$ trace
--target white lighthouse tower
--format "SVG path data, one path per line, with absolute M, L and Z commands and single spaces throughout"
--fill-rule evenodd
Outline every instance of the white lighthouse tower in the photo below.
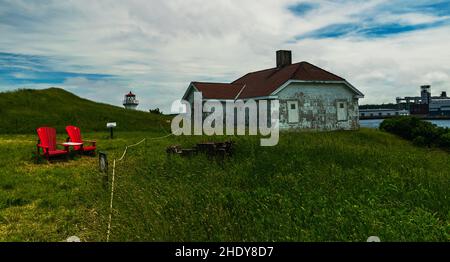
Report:
M 129 93 L 124 96 L 123 104 L 126 109 L 130 109 L 135 110 L 139 103 L 138 99 L 137 101 L 136 99 L 136 95 L 134 94 L 130 91 Z

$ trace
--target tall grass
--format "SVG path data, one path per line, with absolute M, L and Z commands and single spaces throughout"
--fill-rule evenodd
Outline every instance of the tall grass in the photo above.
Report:
M 111 236 L 111 241 L 365 241 L 369 235 L 377 235 L 384 241 L 450 241 L 450 166 L 448 153 L 439 150 L 419 148 L 394 136 L 380 131 L 364 129 L 352 132 L 310 133 L 285 133 L 281 135 L 280 144 L 274 147 L 260 147 L 258 137 L 234 137 L 236 148 L 234 156 L 222 162 L 200 155 L 189 158 L 166 155 L 165 148 L 173 143 L 188 146 L 206 140 L 225 140 L 229 137 L 171 137 L 160 140 L 150 140 L 129 150 L 123 161 L 116 163 L 116 187 Z M 68 162 L 36 165 L 31 161 L 31 152 L 34 147 L 34 135 L 1 135 L 0 143 L 0 241 L 61 241 L 71 235 L 77 235 L 84 241 L 105 241 L 106 225 L 109 212 L 109 184 L 105 186 L 102 174 L 98 170 L 97 158 L 82 157 Z M 88 138 L 98 139 L 99 150 L 107 151 L 111 167 L 113 159 L 120 157 L 125 146 L 146 137 L 160 137 L 161 133 L 136 132 L 130 133 L 117 132 L 117 139 L 107 140 L 107 133 L 84 134 Z
M 358 132 L 311 133 L 288 133 L 283 135 L 278 146 L 270 148 L 259 147 L 257 138 L 235 138 L 237 142 L 236 156 L 223 163 L 213 161 L 202 155 L 191 159 L 169 158 L 160 153 L 168 143 L 160 142 L 144 148 L 137 149 L 127 161 L 118 166 L 117 212 L 114 217 L 113 240 L 216 241 L 365 241 L 369 235 L 379 235 L 383 241 L 449 241 L 450 204 L 449 199 L 450 173 L 447 153 L 421 149 L 388 134 L 372 130 L 363 130 Z M 193 143 L 192 138 L 180 139 L 182 144 Z

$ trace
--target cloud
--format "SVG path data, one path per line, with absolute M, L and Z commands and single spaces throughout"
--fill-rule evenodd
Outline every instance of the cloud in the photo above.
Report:
M 423 81 L 431 84 L 432 85 L 444 85 L 449 83 L 450 79 L 450 77 L 448 73 L 440 71 L 432 71 L 434 72 L 429 72 L 424 75 L 423 77 Z
M 329 39 L 305 40 L 295 52 L 305 52 L 314 47 L 321 53 L 308 54 L 307 59 L 344 77 L 364 92 L 366 97 L 361 103 L 393 102 L 396 96 L 418 95 L 419 85 L 432 84 L 433 92 L 449 90 L 449 82 L 435 80 L 443 78 L 435 72 L 448 72 L 450 68 L 450 56 L 444 51 L 446 44 L 450 39 L 448 28 L 438 28 L 430 31 L 417 33 L 413 35 L 401 35 L 389 38 L 370 39 L 355 41 L 351 39 Z M 317 57 L 326 57 L 318 60 Z
M 384 37 L 399 34 L 423 30 L 447 26 L 450 24 L 450 5 L 448 1 L 415 1 L 407 4 L 403 1 L 397 1 L 376 1 L 368 2 L 375 4 L 365 6 L 361 5 L 363 12 L 355 12 L 355 10 L 350 9 L 343 22 L 339 22 L 329 23 L 323 26 L 309 31 L 297 36 L 296 39 L 315 38 L 357 37 L 369 38 Z M 347 1 L 347 3 L 358 5 L 358 1 Z M 341 6 L 345 7 L 347 5 L 343 4 Z
M 411 25 L 412 24 L 392 23 L 385 23 L 381 24 L 371 23 L 358 23 L 336 24 L 330 25 L 307 34 L 297 37 L 297 39 L 308 38 L 322 38 L 351 37 L 368 37 L 366 38 L 382 37 L 421 30 L 434 28 L 449 24 L 450 21 L 446 20 L 445 21 L 441 21 L 417 24 Z
M 57 85 L 84 97 L 121 106 L 122 96 L 131 90 L 138 95 L 141 110 L 158 107 L 168 113 L 171 103 L 182 96 L 190 81 L 232 81 L 251 71 L 273 67 L 275 63 L 275 51 L 279 49 L 292 49 L 294 61 L 309 61 L 346 78 L 367 95 L 361 103 L 392 102 L 395 96 L 414 95 L 421 84 L 433 83 L 433 90 L 450 88 L 440 73 L 449 72 L 450 60 L 447 44 L 450 40 L 448 1 L 393 1 L 331 0 L 313 1 L 279 0 L 216 1 L 184 0 L 159 1 L 151 0 L 109 1 L 105 0 L 93 1 L 82 0 L 74 1 L 14 1 L 0 0 L 0 64 L 0 90 L 14 89 L 19 87 L 40 88 Z

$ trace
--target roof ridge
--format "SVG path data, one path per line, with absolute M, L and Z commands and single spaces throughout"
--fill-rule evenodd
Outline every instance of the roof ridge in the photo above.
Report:
M 240 77 L 232 82 L 233 83 L 234 83 L 243 78 L 251 74 L 265 72 L 263 71 L 275 70 L 275 72 L 278 72 L 278 69 L 281 69 L 277 67 L 271 67 L 273 68 L 263 69 L 259 70 L 250 72 Z M 289 65 L 286 66 L 289 66 L 299 64 L 302 62 L 296 62 L 298 63 L 293 63 Z
M 300 63 L 305 63 L 311 65 L 311 66 L 316 68 L 320 70 L 322 70 L 336 77 L 337 77 L 346 81 L 345 78 L 342 77 L 330 72 L 330 71 L 324 69 L 308 62 L 307 61 L 303 61 Z
M 208 82 L 196 81 L 191 82 L 194 84 L 198 83 L 203 84 L 218 84 L 233 85 L 242 85 L 244 84 L 236 83 L 220 82 Z
M 303 62 L 295 62 L 297 63 L 292 63 L 288 65 L 286 65 L 282 67 L 273 67 L 268 69 L 256 71 L 254 72 L 250 72 L 253 73 L 257 73 L 263 71 L 276 69 L 276 70 L 285 68 L 286 67 L 292 66 L 294 65 L 298 65 L 302 63 Z
M 246 86 L 246 84 L 243 85 L 243 86 L 236 96 L 234 100 L 237 100 L 245 88 Z
M 291 75 L 289 79 L 293 79 L 294 75 L 295 76 L 302 66 L 302 62 L 299 62 L 296 69 Z

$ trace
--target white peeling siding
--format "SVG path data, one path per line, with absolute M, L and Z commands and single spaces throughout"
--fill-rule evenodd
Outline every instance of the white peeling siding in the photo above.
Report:
M 321 84 L 299 83 L 292 83 L 277 94 L 280 101 L 280 128 L 285 129 L 327 130 L 344 130 L 359 129 L 358 103 L 358 99 L 354 98 L 354 94 L 348 87 L 343 84 Z M 287 102 L 294 100 L 298 101 L 299 109 L 299 123 L 288 123 L 288 117 Z M 346 121 L 338 121 L 337 116 L 337 108 L 338 102 L 347 102 L 348 117 Z

